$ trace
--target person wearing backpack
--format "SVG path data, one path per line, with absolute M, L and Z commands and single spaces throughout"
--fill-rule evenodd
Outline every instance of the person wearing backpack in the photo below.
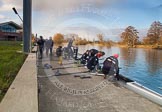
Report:
M 119 55 L 118 54 L 114 54 L 114 55 L 107 58 L 105 60 L 103 63 L 102 72 L 104 75 L 104 79 L 106 79 L 106 76 L 109 75 L 114 75 L 117 79 L 118 81 L 119 79 L 119 72 L 118 59 Z

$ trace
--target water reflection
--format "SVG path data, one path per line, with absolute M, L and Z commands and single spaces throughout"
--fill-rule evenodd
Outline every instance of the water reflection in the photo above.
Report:
M 152 75 L 156 75 L 158 71 L 162 68 L 162 62 L 161 57 L 162 59 L 162 53 L 158 50 L 153 50 L 147 49 L 149 50 L 144 50 L 145 52 L 146 62 L 148 65 L 148 70 L 151 74 Z
M 102 46 L 98 46 L 98 50 L 101 51 L 102 51 L 104 47 Z
M 120 55 L 122 60 L 124 60 L 124 65 L 128 66 L 132 65 L 133 66 L 136 60 L 136 49 L 132 48 L 127 49 L 129 48 L 120 48 Z

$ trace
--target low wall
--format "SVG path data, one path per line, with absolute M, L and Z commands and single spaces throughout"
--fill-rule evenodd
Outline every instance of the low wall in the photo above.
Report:
M 36 57 L 35 53 L 30 53 L 27 58 L 20 70 L 12 84 L 8 90 L 5 96 L 0 104 L 0 112 L 38 112 L 38 94 L 37 89 L 38 91 L 37 84 L 37 76 L 36 61 Z

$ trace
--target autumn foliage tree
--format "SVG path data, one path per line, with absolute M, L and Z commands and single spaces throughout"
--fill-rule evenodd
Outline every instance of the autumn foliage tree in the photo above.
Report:
M 146 44 L 157 44 L 158 42 L 158 45 L 161 41 L 162 35 L 162 23 L 161 23 L 158 21 L 154 21 L 151 25 L 148 31 L 147 36 L 147 37 L 143 39 L 143 42 Z
M 124 31 L 124 33 L 123 31 L 121 35 L 122 43 L 129 45 L 128 46 L 128 47 L 132 47 L 138 42 L 138 38 L 139 38 L 137 34 L 138 34 L 137 30 L 132 26 L 128 26 Z
M 64 42 L 64 38 L 63 34 L 59 33 L 58 33 L 54 35 L 53 39 L 55 44 L 62 44 Z

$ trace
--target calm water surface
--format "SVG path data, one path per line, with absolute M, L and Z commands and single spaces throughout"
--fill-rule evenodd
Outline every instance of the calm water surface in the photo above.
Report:
M 114 54 L 115 53 L 119 53 L 119 65 L 122 69 L 120 70 L 120 74 L 121 74 L 149 88 L 161 94 L 162 94 L 162 50 L 147 49 L 137 48 L 132 48 L 128 50 L 127 48 L 109 47 L 103 47 L 88 45 L 84 46 L 79 46 L 79 53 L 82 53 L 88 49 L 95 48 L 99 50 L 101 50 L 105 52 L 105 58 Z M 105 60 L 100 60 L 100 64 L 101 63 Z

